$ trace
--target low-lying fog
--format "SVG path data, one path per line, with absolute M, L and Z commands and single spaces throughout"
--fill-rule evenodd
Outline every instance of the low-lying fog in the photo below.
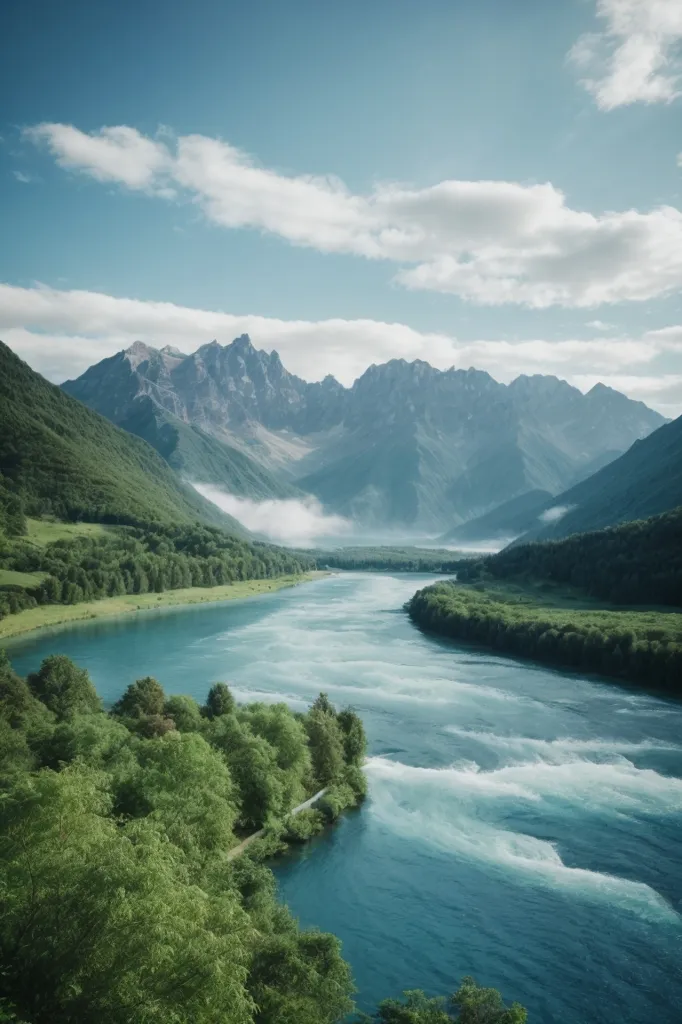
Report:
M 299 548 L 304 547 L 333 548 L 345 546 L 381 546 L 435 548 L 456 551 L 496 552 L 515 538 L 495 539 L 472 542 L 442 543 L 437 536 L 397 529 L 364 527 L 350 519 L 326 512 L 320 502 L 312 496 L 299 499 L 269 499 L 258 501 L 234 495 L 213 484 L 192 483 L 196 491 L 242 524 L 248 530 L 277 544 Z

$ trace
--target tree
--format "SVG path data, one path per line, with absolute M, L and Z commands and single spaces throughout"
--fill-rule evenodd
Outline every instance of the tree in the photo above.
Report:
M 213 721 L 206 733 L 209 742 L 223 752 L 239 795 L 240 812 L 239 817 L 240 824 L 247 828 L 258 828 L 282 816 L 289 809 L 285 805 L 284 773 L 278 767 L 276 750 L 262 737 L 253 735 L 247 725 L 243 725 L 232 715 L 224 715 Z
M 228 687 L 225 683 L 220 682 L 215 684 L 210 688 L 203 711 L 206 717 L 212 719 L 227 714 L 233 713 L 236 708 L 236 703 L 232 694 Z
M 316 709 L 315 705 L 306 717 L 305 723 L 310 745 L 311 755 L 314 774 L 321 786 L 326 786 L 340 778 L 344 768 L 344 757 L 343 734 L 335 714 L 330 714 Z
M 312 713 L 320 713 L 329 715 L 333 717 L 336 716 L 336 712 L 326 693 L 321 692 L 311 706 L 310 711 Z
M 525 1024 L 527 1017 L 527 1010 L 515 1002 L 510 1007 L 506 1007 L 499 991 L 493 988 L 485 988 L 478 985 L 472 977 L 468 976 L 463 978 L 459 989 L 453 994 L 451 1002 L 456 1011 L 458 1024 Z
M 388 999 L 381 1002 L 373 1016 L 362 1015 L 359 1020 L 368 1024 L 373 1021 L 383 1024 L 452 1024 L 452 1018 L 446 1008 L 446 1001 L 443 997 L 429 998 L 420 990 L 404 991 L 402 999 Z
M 147 816 L 162 823 L 170 840 L 190 854 L 194 853 L 200 865 L 209 852 L 226 852 L 234 843 L 233 829 L 237 814 L 237 795 L 228 767 L 219 751 L 212 749 L 204 739 L 195 733 L 170 732 L 161 738 L 145 741 L 138 750 L 139 769 L 127 789 L 128 811 L 139 816 Z
M 4 650 L 0 648 L 0 716 L 13 725 L 18 725 L 21 721 L 23 716 L 29 709 L 34 701 L 32 694 L 25 680 L 14 671 Z
M 258 1024 L 335 1024 L 354 1008 L 350 998 L 353 988 L 349 965 L 342 959 L 339 940 L 335 936 L 314 932 L 298 934 L 274 936 L 265 941 L 255 952 L 250 971 L 249 986 L 258 1010 L 255 1019 Z
M 114 713 L 124 717 L 138 718 L 145 715 L 163 715 L 165 700 L 164 690 L 155 678 L 148 676 L 136 681 L 128 686 L 123 695 L 115 705 L 113 709 Z
M 68 718 L 77 713 L 98 712 L 101 708 L 101 702 L 86 670 L 79 668 L 66 655 L 52 655 L 44 659 L 37 673 L 30 674 L 27 679 L 28 685 L 33 693 L 60 721 Z
M 187 881 L 182 856 L 152 821 L 135 821 L 121 827 L 109 814 L 111 806 L 103 775 L 81 765 L 74 765 L 59 773 L 46 770 L 16 783 L 0 806 L 0 874 L 11 881 L 10 899 L 4 899 L 0 927 L 0 958 L 3 964 L 3 994 L 20 1018 L 35 1024 L 179 1024 L 251 1024 L 253 1004 L 245 987 L 251 926 L 234 893 L 224 891 L 210 896 Z
M 358 1024 L 370 1024 L 374 1022 L 381 1024 L 451 1024 L 456 1021 L 460 1024 L 525 1024 L 528 1012 L 516 1002 L 510 1007 L 506 1007 L 498 990 L 479 986 L 472 977 L 464 977 L 457 991 L 447 1000 L 441 997 L 429 998 L 420 990 L 405 991 L 402 999 L 389 999 L 382 1001 L 373 1016 L 359 1015 Z
M 343 733 L 344 756 L 347 763 L 361 765 L 365 758 L 367 743 L 363 723 L 359 716 L 349 707 L 338 713 L 337 720 Z
M 177 729 L 182 732 L 197 732 L 201 730 L 203 724 L 201 711 L 195 700 L 188 696 L 176 695 L 171 697 L 165 702 L 164 715 L 173 720 Z

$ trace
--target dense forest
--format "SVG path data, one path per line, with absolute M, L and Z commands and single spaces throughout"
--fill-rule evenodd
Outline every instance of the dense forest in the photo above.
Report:
M 575 535 L 562 540 L 533 543 L 510 547 L 495 555 L 457 565 L 458 580 L 466 581 L 489 578 L 508 580 L 534 579 L 572 585 L 590 595 L 615 604 L 652 604 L 682 606 L 682 506 L 661 515 L 595 532 Z
M 244 536 L 238 524 L 181 482 L 158 453 L 147 442 L 120 429 L 42 378 L 0 341 L 0 490 L 17 498 L 28 516 L 52 515 L 65 520 L 139 525 L 149 523 L 191 522 L 197 520 L 225 526 Z
M 320 568 L 336 568 L 348 570 L 386 570 L 410 572 L 454 572 L 460 564 L 463 554 L 444 549 L 434 549 L 411 547 L 357 546 L 330 550 L 316 549 L 299 552 L 314 558 Z
M 528 1012 L 516 1002 L 506 1007 L 498 990 L 480 987 L 472 977 L 465 977 L 457 991 L 447 999 L 441 997 L 429 998 L 420 990 L 406 991 L 401 999 L 388 999 L 381 1002 L 375 1014 L 362 1016 L 358 1024 L 451 1024 L 456 1021 L 460 1024 L 525 1024 Z
M 237 706 L 224 683 L 213 686 L 203 707 L 187 696 L 166 696 L 158 681 L 148 677 L 131 684 L 109 713 L 104 711 L 87 673 L 63 656 L 51 656 L 26 680 L 15 674 L 5 657 L 0 663 L 0 826 L 4 840 L 0 852 L 0 1019 L 42 1024 L 118 1024 L 221 1021 L 227 1024 L 319 1024 L 336 1021 L 351 1010 L 352 980 L 336 937 L 299 929 L 286 908 L 276 901 L 274 877 L 262 862 L 289 839 L 304 839 L 363 797 L 365 738 L 361 719 L 350 709 L 337 712 L 322 694 L 306 714 L 294 714 L 284 705 Z M 267 833 L 238 858 L 228 856 L 241 836 L 265 824 Z M 287 821 L 288 811 L 324 786 L 328 792 L 315 808 Z
M 490 589 L 486 591 L 483 584 L 464 585 L 447 581 L 419 590 L 406 607 L 414 622 L 423 628 L 456 639 L 481 644 L 496 650 L 582 671 L 597 672 L 620 679 L 635 681 L 666 689 L 675 694 L 682 694 L 682 616 L 672 613 L 611 611 L 547 607 Z
M 112 528 L 95 536 L 78 536 L 41 546 L 21 537 L 0 537 L 0 562 L 6 571 L 38 575 L 39 582 L 26 586 L 11 584 L 0 585 L 0 618 L 37 604 L 54 603 L 71 604 L 125 594 L 139 594 L 192 587 L 210 587 L 247 579 L 275 577 L 279 575 L 302 572 L 314 567 L 314 562 L 281 549 L 258 543 L 251 544 L 215 528 L 196 525 L 150 525 L 143 527 Z

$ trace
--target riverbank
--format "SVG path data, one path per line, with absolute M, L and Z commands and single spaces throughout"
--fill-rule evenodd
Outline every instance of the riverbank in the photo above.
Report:
M 457 640 L 474 643 L 495 651 L 584 672 L 595 672 L 623 681 L 630 681 L 666 690 L 675 695 L 682 695 L 682 614 L 666 610 L 604 606 L 589 598 L 581 598 L 568 588 L 551 587 L 547 593 L 543 589 L 498 582 L 465 584 L 447 580 L 417 592 L 405 606 L 412 620 L 423 629 Z
M 31 631 L 78 621 L 106 618 L 168 607 L 237 600 L 274 592 L 286 587 L 290 587 L 330 574 L 322 571 L 312 571 L 307 573 L 272 578 L 241 581 L 226 585 L 208 588 L 195 587 L 155 593 L 125 595 L 71 605 L 43 605 L 23 611 L 0 620 L 0 641 Z

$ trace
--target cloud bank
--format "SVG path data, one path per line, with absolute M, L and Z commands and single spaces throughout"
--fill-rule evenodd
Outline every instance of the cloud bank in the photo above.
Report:
M 307 380 L 319 380 L 329 373 L 348 386 L 373 362 L 378 363 L 394 358 L 423 359 L 439 368 L 477 366 L 506 383 L 523 373 L 555 373 L 585 391 L 600 381 L 654 406 L 670 417 L 682 413 L 682 373 L 662 373 L 655 362 L 661 357 L 682 355 L 682 325 L 646 332 L 642 336 L 560 340 L 532 339 L 514 342 L 488 339 L 464 341 L 442 333 L 418 331 L 404 324 L 367 320 L 290 321 L 253 315 L 240 315 L 180 306 L 170 303 L 118 298 L 97 292 L 60 290 L 44 287 L 24 288 L 0 283 L 0 338 L 36 369 L 56 383 L 80 375 L 89 366 L 140 340 L 158 348 L 170 343 L 188 354 L 214 338 L 226 345 L 241 333 L 249 333 L 256 347 L 279 351 L 286 368 Z
M 256 501 L 230 494 L 213 485 L 194 483 L 194 488 L 204 497 L 235 518 L 252 532 L 263 535 L 273 542 L 285 545 L 309 547 L 324 538 L 336 538 L 349 533 L 353 527 L 350 521 L 338 515 L 326 513 L 318 500 L 314 498 Z
M 330 175 L 287 175 L 261 166 L 250 155 L 222 140 L 196 134 L 174 137 L 167 132 L 153 140 L 128 125 L 105 127 L 88 134 L 68 124 L 43 123 L 24 129 L 24 138 L 47 149 L 62 168 L 168 200 L 186 199 L 198 205 L 211 222 L 228 229 L 249 228 L 275 235 L 294 245 L 400 264 L 394 280 L 407 288 L 448 293 L 480 305 L 516 304 L 533 308 L 576 307 L 652 299 L 682 287 L 682 211 L 666 205 L 647 212 L 632 210 L 594 214 L 569 207 L 564 193 L 550 183 L 447 180 L 422 188 L 396 183 L 378 183 L 368 195 L 353 194 L 340 179 Z M 574 58 L 587 51 L 585 41 L 576 45 Z
M 682 3 L 678 0 L 597 0 L 596 13 L 603 25 L 603 31 L 583 34 L 569 52 L 569 60 L 583 75 L 582 84 L 594 97 L 599 108 L 606 111 L 635 103 L 668 103 L 680 96 L 682 91 Z

